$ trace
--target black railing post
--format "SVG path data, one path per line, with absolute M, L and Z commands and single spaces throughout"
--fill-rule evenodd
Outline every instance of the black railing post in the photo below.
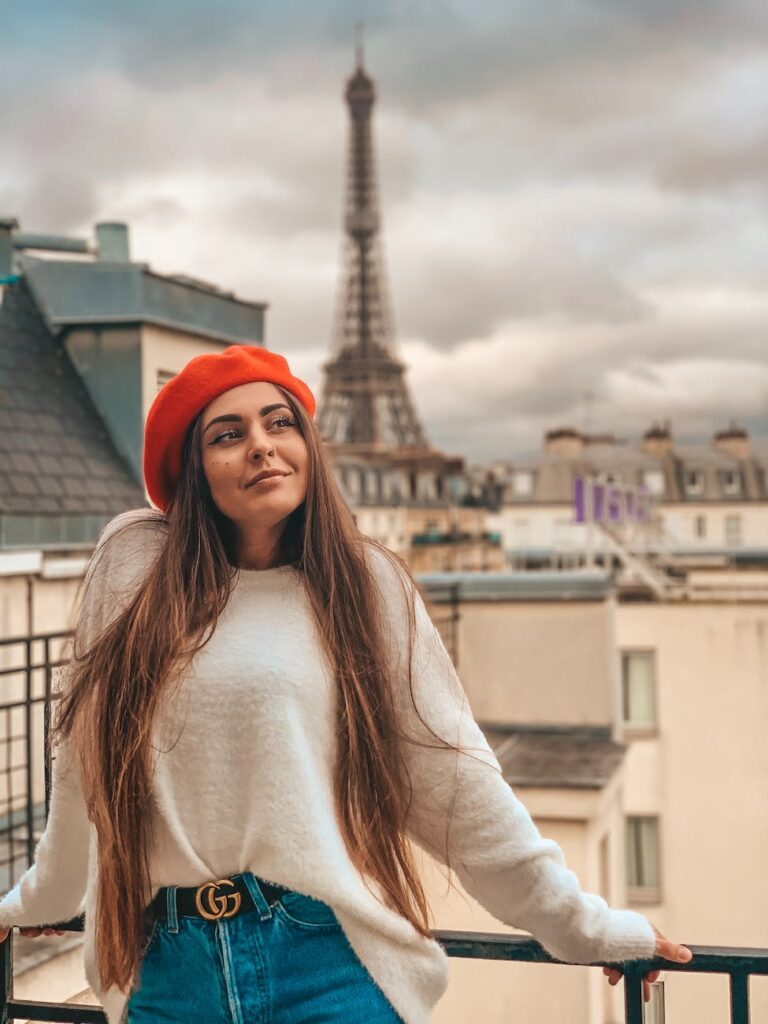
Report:
M 0 946 L 0 974 L 2 985 L 2 991 L 0 991 L 0 1024 L 8 1024 L 8 1001 L 12 997 L 13 975 L 12 948 L 12 928 Z
M 734 971 L 730 975 L 730 986 L 731 1020 L 732 1024 L 749 1024 L 750 1019 L 749 1000 L 749 974 Z
M 27 860 L 29 864 L 33 863 L 35 848 L 34 836 L 33 795 L 33 756 L 32 733 L 33 724 L 32 707 L 32 638 L 28 637 L 26 641 L 26 660 L 25 673 L 26 683 L 25 706 L 25 716 L 26 734 L 25 738 L 26 760 L 26 787 Z
M 50 729 L 51 705 L 51 676 L 48 667 L 49 653 L 48 644 L 46 640 L 46 692 L 43 713 L 44 747 L 44 780 L 45 812 L 46 822 L 50 811 L 51 779 L 51 749 L 49 733 Z
M 625 1020 L 626 1024 L 643 1024 L 643 1010 L 642 969 L 628 965 L 624 970 L 624 986 Z
M 456 582 L 451 585 L 451 643 L 452 647 L 451 651 L 452 659 L 455 668 L 458 669 L 459 648 L 458 647 L 458 624 L 460 617 L 459 585 Z

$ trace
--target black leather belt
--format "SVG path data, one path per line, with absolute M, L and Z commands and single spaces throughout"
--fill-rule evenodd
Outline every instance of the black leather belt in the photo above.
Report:
M 257 908 L 241 874 L 232 878 L 206 882 L 199 886 L 176 888 L 175 897 L 178 916 L 193 916 L 213 920 L 232 917 Z M 161 887 L 148 907 L 153 915 L 163 921 L 167 920 L 167 887 Z M 292 891 L 284 887 L 259 879 L 257 883 L 269 906 L 273 905 L 284 893 Z

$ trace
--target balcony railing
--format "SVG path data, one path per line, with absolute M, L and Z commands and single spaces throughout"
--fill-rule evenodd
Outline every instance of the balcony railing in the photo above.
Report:
M 661 959 L 616 965 L 609 963 L 594 965 L 589 969 L 598 969 L 603 966 L 620 966 L 624 972 L 624 1024 L 663 1024 L 663 1000 L 655 1000 L 648 1006 L 655 1006 L 651 1020 L 645 1016 L 642 994 L 642 976 L 650 970 L 676 971 L 691 974 L 725 974 L 730 986 L 730 1024 L 750 1024 L 749 995 L 749 978 L 753 975 L 768 975 L 768 949 L 723 948 L 689 945 L 694 957 L 687 964 L 675 964 Z M 553 958 L 533 939 L 502 934 L 436 930 L 432 934 L 450 957 L 542 964 L 563 964 Z M 15 999 L 12 990 L 12 932 L 0 947 L 0 975 L 6 980 L 0 995 L 0 1024 L 14 1020 L 51 1021 L 79 1024 L 106 1024 L 106 1017 L 101 1009 L 81 1004 L 65 1004 Z M 56 927 L 69 931 L 82 930 L 83 921 L 82 917 Z M 652 987 L 663 993 L 663 988 L 656 983 Z
M 50 799 L 50 752 L 46 743 L 53 673 L 67 662 L 61 655 L 72 632 L 59 632 L 0 640 L 0 687 L 20 691 L 11 698 L 4 692 L 0 701 L 0 722 L 4 727 L 0 749 L 0 783 L 3 787 L 1 807 L 5 816 L 0 832 L 4 855 L 0 859 L 4 892 L 33 859 L 35 844 L 42 830 Z M 656 1012 L 650 1021 L 644 1013 L 642 997 L 642 976 L 652 970 L 725 975 L 730 988 L 730 1024 L 749 1024 L 749 976 L 768 974 L 768 949 L 706 947 L 689 945 L 694 957 L 685 965 L 659 960 L 622 964 L 626 1024 L 663 1024 L 663 985 L 654 984 Z M 13 929 L 0 947 L 0 1024 L 15 1020 L 107 1024 L 102 1009 L 73 1003 L 64 1004 L 16 999 L 13 995 Z M 502 934 L 436 930 L 432 933 L 450 957 L 559 965 L 534 939 Z M 34 798 L 36 787 L 34 748 L 36 742 L 45 750 L 44 767 L 45 815 Z M 450 611 L 440 626 L 455 631 L 455 594 L 446 595 Z M 65 932 L 83 931 L 83 916 L 55 926 Z M 589 969 L 619 965 L 605 963 Z M 8 664 L 20 655 L 19 664 Z M 449 641 L 457 639 L 449 632 Z
M 44 828 L 48 812 L 50 792 L 50 752 L 46 749 L 54 672 L 69 661 L 61 656 L 71 636 L 71 630 L 50 633 L 20 636 L 0 639 L 0 893 L 10 889 L 33 859 L 35 846 Z

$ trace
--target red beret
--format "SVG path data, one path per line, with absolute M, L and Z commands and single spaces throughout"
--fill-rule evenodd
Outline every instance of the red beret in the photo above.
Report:
M 231 345 L 219 353 L 205 354 L 192 358 L 181 371 L 165 384 L 154 399 L 145 422 L 143 464 L 144 479 L 150 499 L 163 513 L 168 511 L 180 476 L 183 444 L 186 433 L 193 420 L 216 396 L 236 386 L 255 381 L 266 381 L 280 385 L 290 392 L 306 409 L 310 416 L 314 416 L 316 404 L 313 394 L 305 383 L 291 374 L 287 361 L 283 356 L 260 347 L 245 345 Z

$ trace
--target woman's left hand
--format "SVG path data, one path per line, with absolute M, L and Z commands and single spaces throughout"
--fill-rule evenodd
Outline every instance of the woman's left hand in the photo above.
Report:
M 650 922 L 656 937 L 655 955 L 674 962 L 684 963 L 690 961 L 693 955 L 688 947 L 670 941 L 660 933 L 656 926 Z M 658 979 L 661 970 L 657 969 L 646 974 L 643 979 L 643 996 L 644 1002 L 648 1002 L 650 998 L 650 984 Z M 603 972 L 608 978 L 610 985 L 615 985 L 621 980 L 623 973 L 620 969 L 604 967 Z

